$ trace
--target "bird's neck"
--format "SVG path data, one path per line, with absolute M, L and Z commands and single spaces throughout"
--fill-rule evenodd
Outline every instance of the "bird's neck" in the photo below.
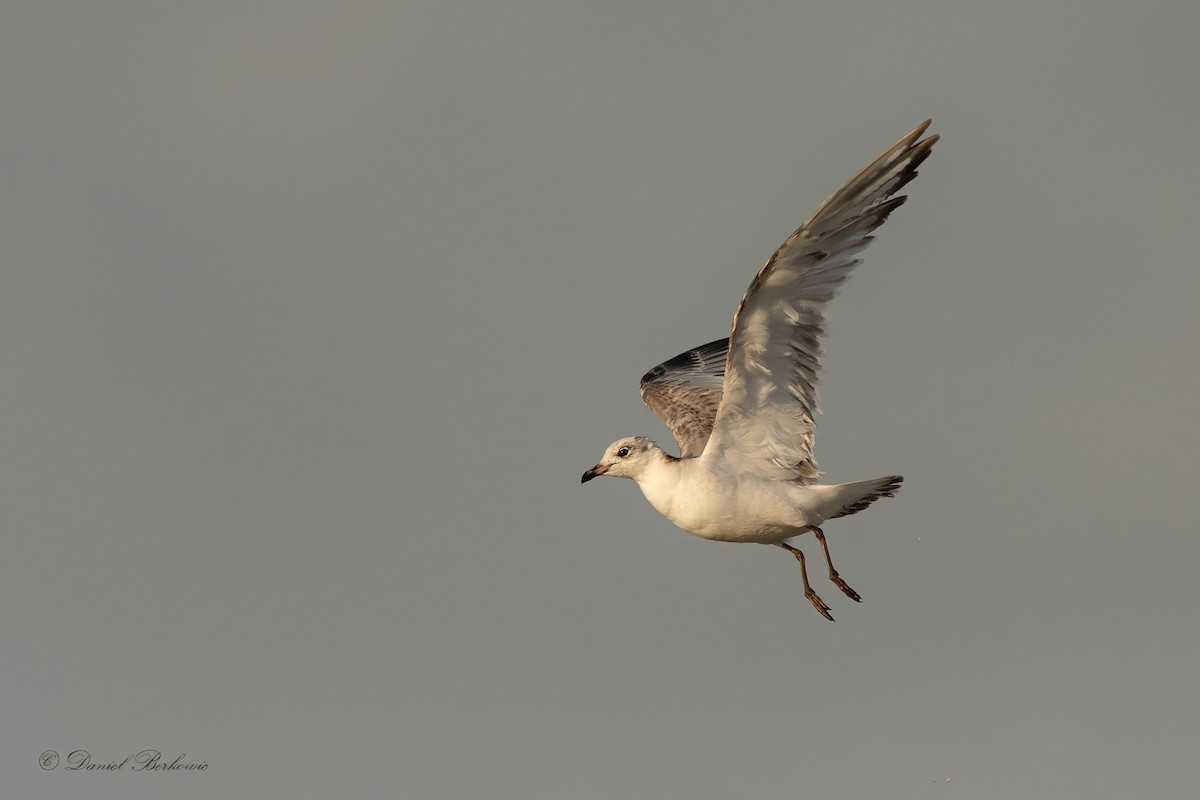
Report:
M 645 498 L 662 514 L 669 517 L 681 473 L 681 460 L 660 450 L 635 479 Z

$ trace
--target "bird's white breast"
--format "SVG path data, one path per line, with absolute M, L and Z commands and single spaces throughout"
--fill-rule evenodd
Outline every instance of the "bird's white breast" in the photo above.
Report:
M 700 459 L 686 459 L 681 461 L 663 462 L 640 477 L 638 483 L 645 497 L 656 509 L 684 531 L 704 538 L 721 541 L 775 543 L 806 530 L 806 515 L 791 496 L 796 488 L 786 483 L 713 469 Z

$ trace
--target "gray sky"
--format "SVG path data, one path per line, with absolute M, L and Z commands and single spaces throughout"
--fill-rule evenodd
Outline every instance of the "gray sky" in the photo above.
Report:
M 1199 539 L 1195 517 L 1200 276 L 1195 254 L 1200 9 L 1192 2 L 557 3 L 7 2 L 0 14 L 0 343 L 0 514 L 5 538 L 0 567 L 0 774 L 13 798 L 256 797 L 557 798 L 1192 798 L 1200 781 Z M 837 303 L 824 374 L 817 457 L 831 481 L 904 473 L 901 495 L 827 527 L 837 566 L 865 600 L 857 606 L 819 579 L 837 622 L 821 620 L 803 597 L 796 563 L 778 549 L 710 543 L 676 531 L 625 481 L 578 482 L 613 438 L 636 433 L 671 439 L 637 396 L 637 378 L 658 361 L 724 334 L 739 296 L 763 260 L 816 205 L 875 154 L 929 115 L 944 138 Z M 107 762 L 149 748 L 210 765 L 201 775 L 67 772 L 73 749 Z M 60 752 L 58 769 L 40 770 L 39 753 Z

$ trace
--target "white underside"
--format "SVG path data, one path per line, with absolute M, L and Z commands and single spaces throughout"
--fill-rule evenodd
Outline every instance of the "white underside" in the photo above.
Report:
M 810 526 L 818 526 L 862 494 L 853 484 L 803 485 L 793 481 L 782 481 L 734 472 L 725 465 L 701 457 L 679 460 L 654 459 L 634 477 L 645 497 L 659 512 L 684 531 L 710 540 L 775 544 L 806 532 Z

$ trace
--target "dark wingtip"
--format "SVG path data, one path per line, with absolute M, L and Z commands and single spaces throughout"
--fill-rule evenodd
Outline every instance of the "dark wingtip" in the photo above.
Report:
M 641 378 L 640 385 L 644 385 L 651 382 L 672 370 L 688 368 L 696 364 L 697 360 L 702 360 L 725 354 L 728 346 L 728 336 L 705 344 L 680 354 L 646 372 Z

